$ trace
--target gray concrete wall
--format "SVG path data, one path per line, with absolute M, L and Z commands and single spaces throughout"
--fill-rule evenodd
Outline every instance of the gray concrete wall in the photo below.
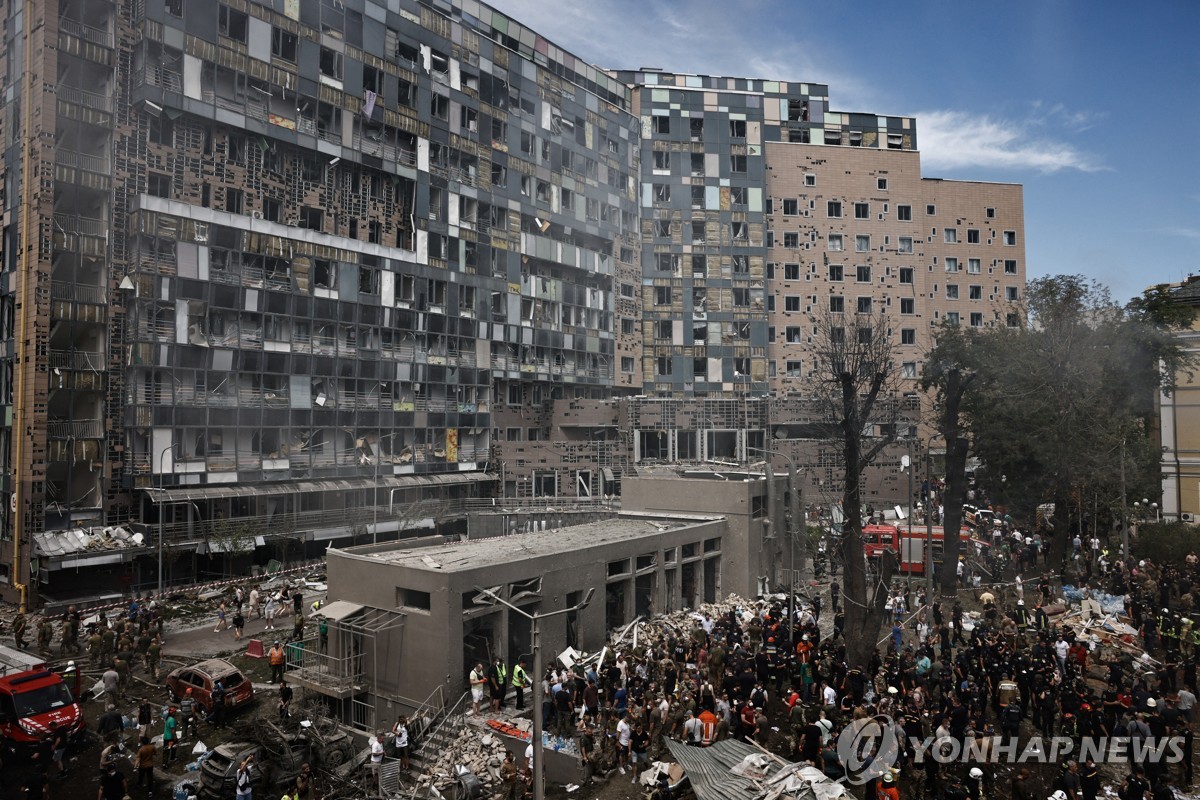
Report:
M 416 699 L 424 698 L 436 685 L 445 684 L 449 701 L 467 688 L 466 675 L 472 665 L 464 662 L 463 636 L 476 620 L 491 620 L 490 645 L 511 665 L 520 653 L 510 651 L 510 638 L 528 641 L 528 621 L 500 605 L 463 611 L 463 593 L 474 593 L 476 586 L 501 587 L 502 596 L 509 598 L 511 585 L 542 576 L 540 593 L 516 604 L 534 613 L 563 609 L 595 587 L 593 602 L 578 615 L 578 647 L 588 651 L 600 650 L 606 639 L 606 587 L 624 582 L 630 588 L 639 576 L 654 587 L 651 611 L 674 610 L 703 597 L 704 561 L 716 561 L 714 595 L 724 595 L 724 550 L 729 536 L 726 519 L 712 519 L 661 532 L 647 522 L 645 537 L 605 543 L 573 552 L 549 552 L 534 556 L 521 553 L 521 535 L 512 536 L 513 560 L 453 571 L 392 563 L 370 556 L 377 547 L 328 550 L 329 597 L 405 612 L 402 646 L 376 661 L 366 653 L 367 670 L 378 664 L 380 690 Z M 567 616 L 560 615 L 541 622 L 541 639 L 546 664 L 567 645 Z M 429 592 L 429 609 L 401 606 L 403 590 Z M 685 564 L 698 576 L 695 595 L 685 598 L 679 588 Z M 609 563 L 629 560 L 630 574 L 609 577 Z M 620 625 L 634 618 L 635 605 L 628 592 Z M 638 557 L 652 557 L 652 564 L 639 571 L 636 567 Z M 720 539 L 721 551 L 705 550 L 704 543 Z M 694 546 L 695 556 L 684 558 L 684 545 Z M 674 551 L 673 562 L 665 563 L 665 552 Z M 667 589 L 668 573 L 673 590 Z
M 721 514 L 727 518 L 728 536 L 723 548 L 722 569 L 722 590 L 725 595 L 731 592 L 750 598 L 758 594 L 758 577 L 771 575 L 782 554 L 784 495 L 787 488 L 787 476 L 777 474 L 775 478 L 777 492 L 771 517 L 775 520 L 776 538 L 766 539 L 767 530 L 762 519 L 753 517 L 754 498 L 766 495 L 766 478 L 755 481 L 726 481 L 710 479 L 664 476 L 624 478 L 622 486 L 622 508 L 629 512 Z

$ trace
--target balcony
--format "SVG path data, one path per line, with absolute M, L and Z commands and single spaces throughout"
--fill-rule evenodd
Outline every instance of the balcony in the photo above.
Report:
M 105 437 L 105 426 L 103 420 L 85 420 L 71 421 L 51 420 L 47 422 L 47 430 L 50 440 L 87 439 L 101 439 Z
M 70 103 L 108 114 L 113 113 L 113 99 L 111 95 L 98 93 L 66 85 L 60 85 L 57 89 L 57 95 L 60 102 Z
M 60 33 L 75 37 L 89 43 L 112 49 L 114 45 L 114 36 L 110 31 L 92 26 L 66 17 L 59 19 L 58 24 Z
M 56 231 L 65 235 L 76 235 L 100 238 L 107 241 L 109 229 L 109 223 L 103 219 L 87 217 L 62 213 L 54 213 L 53 220 Z
M 49 354 L 48 365 L 51 370 L 103 372 L 107 367 L 107 354 L 102 352 L 71 350 L 52 350 Z
M 107 305 L 108 299 L 106 288 L 102 287 L 63 281 L 53 281 L 51 285 L 51 298 L 55 301 L 62 301 L 100 305 Z
M 64 149 L 56 149 L 55 154 L 55 165 L 78 169 L 103 175 L 111 174 L 108 157 L 90 155 Z
M 182 73 L 168 69 L 160 64 L 147 64 L 142 70 L 142 81 L 144 85 L 156 86 L 165 90 L 182 94 Z

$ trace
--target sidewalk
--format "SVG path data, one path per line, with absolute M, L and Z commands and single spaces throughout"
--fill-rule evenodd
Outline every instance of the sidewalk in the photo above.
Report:
M 235 640 L 232 626 L 215 633 L 213 629 L 216 624 L 216 604 L 203 624 L 175 631 L 168 629 L 164 649 L 164 656 L 198 659 L 213 657 L 223 653 L 244 651 L 252 638 L 263 642 L 265 652 L 275 640 L 285 642 L 291 634 L 294 621 L 292 614 L 275 620 L 276 628 L 272 630 L 265 630 L 266 620 L 247 617 L 241 641 Z M 303 606 L 306 622 L 306 632 L 311 633 L 315 630 L 315 620 L 312 616 L 309 607 L 312 601 L 324 593 L 310 592 L 305 594 Z M 232 620 L 235 611 L 228 604 L 227 620 Z

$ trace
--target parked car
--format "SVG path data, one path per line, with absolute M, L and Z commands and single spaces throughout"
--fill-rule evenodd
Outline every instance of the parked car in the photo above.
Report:
M 318 768 L 334 769 L 348 762 L 355 754 L 354 742 L 344 731 L 334 731 L 316 742 L 314 734 L 287 734 L 283 740 L 273 737 L 269 743 L 232 742 L 216 747 L 201 765 L 199 797 L 205 800 L 225 800 L 236 793 L 236 775 L 238 767 L 248 755 L 254 755 L 254 766 L 251 770 L 251 779 L 255 796 L 276 796 L 291 786 L 302 765 L 307 762 Z
M 252 704 L 254 697 L 254 691 L 251 681 L 234 665 L 223 659 L 210 659 L 191 665 L 175 669 L 166 678 L 167 687 L 173 699 L 177 701 L 184 696 L 189 688 L 193 690 L 192 696 L 199 713 L 206 713 L 212 708 L 212 690 L 218 679 L 226 690 L 225 705 L 227 710 L 234 710 Z

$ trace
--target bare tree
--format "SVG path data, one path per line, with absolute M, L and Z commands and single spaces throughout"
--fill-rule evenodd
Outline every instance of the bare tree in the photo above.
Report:
M 897 440 L 900 407 L 898 385 L 899 378 L 888 319 L 883 313 L 874 310 L 853 315 L 827 312 L 813 314 L 815 367 L 813 390 L 829 421 L 837 427 L 844 469 L 842 550 L 844 565 L 845 632 L 848 664 L 853 668 L 866 669 L 872 655 L 885 614 L 883 609 L 891 576 L 897 565 L 894 557 L 886 552 L 880 559 L 878 583 L 868 588 L 862 531 L 863 523 L 861 485 L 863 472 L 886 446 Z

